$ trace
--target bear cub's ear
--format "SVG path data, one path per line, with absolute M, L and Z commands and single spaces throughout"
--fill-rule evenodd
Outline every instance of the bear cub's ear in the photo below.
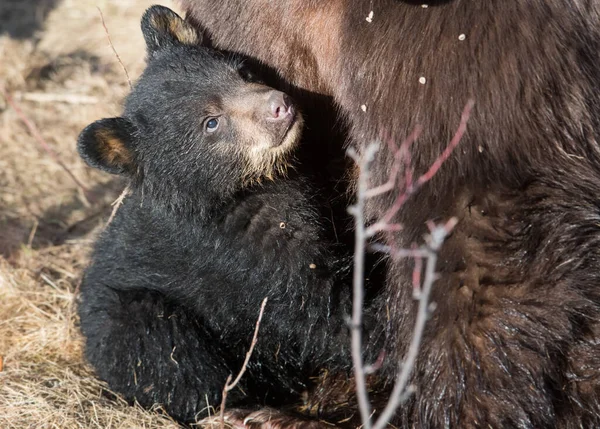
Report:
M 128 120 L 124 118 L 118 117 L 99 120 L 87 126 L 79 135 L 77 147 L 80 155 L 86 162 L 89 165 L 112 174 L 122 174 L 131 175 L 135 170 L 135 166 L 133 152 L 133 143 L 134 125 Z
M 160 49 L 178 45 L 197 45 L 201 43 L 202 38 L 198 30 L 169 8 L 163 6 L 155 5 L 146 10 L 142 18 L 141 25 L 143 35 L 146 42 L 149 58 Z

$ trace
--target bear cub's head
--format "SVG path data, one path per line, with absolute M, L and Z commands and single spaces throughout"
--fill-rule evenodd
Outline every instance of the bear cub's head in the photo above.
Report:
M 201 38 L 196 29 L 171 10 L 161 6 L 154 6 L 146 11 L 142 19 L 142 30 L 147 46 L 147 67 L 126 100 L 123 117 L 103 119 L 93 123 L 83 130 L 78 141 L 79 154 L 90 165 L 110 173 L 128 176 L 148 194 L 181 195 L 190 204 L 189 197 L 226 196 L 264 178 L 272 178 L 286 170 L 291 153 L 299 141 L 302 127 L 302 117 L 287 95 L 254 81 L 239 58 L 201 46 Z

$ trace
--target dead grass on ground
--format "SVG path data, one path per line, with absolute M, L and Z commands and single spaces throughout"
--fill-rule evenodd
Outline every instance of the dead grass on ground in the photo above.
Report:
M 96 6 L 101 8 L 114 45 L 134 80 L 144 67 L 144 46 L 138 22 L 144 9 L 155 2 L 144 0 L 5 0 L 0 5 L 0 84 L 15 100 L 28 118 L 36 124 L 42 136 L 74 175 L 89 188 L 95 198 L 89 202 L 70 177 L 41 147 L 6 101 L 0 95 L 0 428 L 177 428 L 176 424 L 160 414 L 129 406 L 106 390 L 82 359 L 82 344 L 74 306 L 77 288 L 93 239 L 110 215 L 110 204 L 120 193 L 124 183 L 86 167 L 76 154 L 75 141 L 81 129 L 93 120 L 119 114 L 122 99 L 129 89 L 127 80 L 108 43 Z M 160 1 L 171 7 L 170 1 Z

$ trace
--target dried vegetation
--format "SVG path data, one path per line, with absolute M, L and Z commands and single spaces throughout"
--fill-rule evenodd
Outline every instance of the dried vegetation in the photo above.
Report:
M 7 92 L 29 120 L 36 125 L 43 139 L 65 166 L 89 191 L 86 198 L 82 190 L 31 133 L 12 106 L 0 94 L 0 428 L 177 428 L 176 424 L 160 414 L 129 406 L 106 390 L 82 359 L 82 345 L 74 306 L 79 282 L 91 243 L 110 215 L 110 204 L 121 192 L 124 183 L 86 167 L 76 154 L 75 143 L 79 131 L 93 120 L 118 114 L 122 99 L 129 89 L 126 77 L 108 43 L 97 6 L 102 10 L 113 43 L 133 80 L 144 67 L 144 45 L 138 25 L 143 9 L 155 2 L 142 0 L 1 0 L 0 5 L 0 87 Z

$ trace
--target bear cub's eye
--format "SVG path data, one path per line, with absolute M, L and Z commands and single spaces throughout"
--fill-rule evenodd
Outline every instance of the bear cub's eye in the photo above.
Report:
M 255 78 L 254 74 L 250 71 L 250 69 L 244 66 L 242 66 L 238 71 L 240 76 L 246 81 L 248 82 L 252 82 L 256 79 Z
M 205 123 L 205 130 L 208 132 L 213 132 L 217 130 L 219 123 L 219 119 L 217 118 L 209 118 Z

